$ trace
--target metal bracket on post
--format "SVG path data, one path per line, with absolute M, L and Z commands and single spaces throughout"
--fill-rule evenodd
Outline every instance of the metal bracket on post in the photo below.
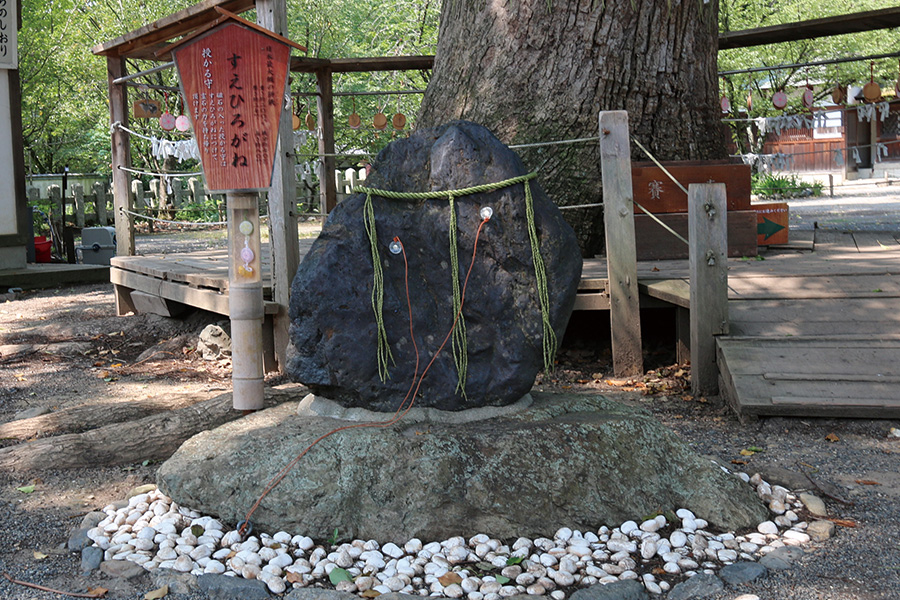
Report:
M 716 361 L 715 335 L 728 334 L 727 281 L 727 212 L 725 183 L 690 184 L 688 193 L 690 257 L 690 342 L 692 392 L 695 396 L 718 393 L 718 369 Z

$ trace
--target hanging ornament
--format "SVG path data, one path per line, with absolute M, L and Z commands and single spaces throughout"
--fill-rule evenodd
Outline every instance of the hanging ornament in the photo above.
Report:
M 164 96 L 165 111 L 160 115 L 159 120 L 160 126 L 163 130 L 167 131 L 171 131 L 175 129 L 176 124 L 176 120 L 175 116 L 168 112 L 168 97 L 166 92 Z
M 784 109 L 787 105 L 788 99 L 786 93 L 780 90 L 773 94 L 772 101 L 774 107 L 780 110 Z
M 404 129 L 406 122 L 406 116 L 401 112 L 400 107 L 400 94 L 397 97 L 397 110 L 392 119 L 392 125 L 394 129 L 399 131 Z
M 373 125 L 375 129 L 381 131 L 385 129 L 387 125 L 387 117 L 383 113 L 383 107 L 373 116 Z
M 730 113 L 731 109 L 731 105 L 730 101 L 727 96 L 723 94 L 720 99 L 720 106 L 723 113 L 726 114 Z
M 810 109 L 813 107 L 814 99 L 814 95 L 813 90 L 809 83 L 808 76 L 807 72 L 806 85 L 801 100 L 804 107 Z
M 348 123 L 351 129 L 358 130 L 361 126 L 361 119 L 359 115 L 356 111 L 355 98 L 352 98 L 353 108 L 353 112 L 349 115 L 348 119 Z
M 316 118 L 311 114 L 311 107 L 309 106 L 307 107 L 308 111 L 305 120 L 306 126 L 309 131 L 315 131 L 317 126 Z
M 186 132 L 190 130 L 191 126 L 190 118 L 184 113 L 183 98 L 179 94 L 179 115 L 175 121 L 175 127 L 178 131 L 182 132 Z
M 295 108 L 292 115 L 292 130 L 295 131 L 299 130 L 301 126 L 300 109 L 299 92 L 297 98 L 296 96 Z
M 863 94 L 866 100 L 873 102 L 878 100 L 882 94 L 880 86 L 878 83 L 874 82 L 874 61 L 870 63 L 870 81 L 863 88 Z
M 838 83 L 832 91 L 831 96 L 833 103 L 840 105 L 845 101 L 846 97 L 846 89 Z
M 747 107 L 748 111 L 752 111 L 753 102 L 752 95 L 752 91 L 748 91 L 746 102 Z

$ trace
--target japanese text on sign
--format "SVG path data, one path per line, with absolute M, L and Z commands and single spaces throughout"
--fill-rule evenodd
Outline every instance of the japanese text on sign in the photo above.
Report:
M 0 0 L 0 69 L 18 69 L 17 56 L 17 9 L 16 0 Z
M 291 49 L 259 32 L 231 23 L 219 27 L 176 50 L 175 57 L 195 128 L 208 189 L 220 191 L 262 189 L 269 186 L 274 159 L 278 123 L 282 108 L 279 101 L 284 92 Z

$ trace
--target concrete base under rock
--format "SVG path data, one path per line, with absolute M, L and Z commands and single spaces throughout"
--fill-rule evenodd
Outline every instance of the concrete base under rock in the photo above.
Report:
M 750 486 L 698 455 L 646 412 L 593 395 L 533 393 L 533 406 L 515 414 L 466 424 L 402 421 L 390 427 L 346 430 L 332 435 L 313 448 L 263 501 L 251 519 L 258 531 L 303 533 L 319 540 L 329 537 L 337 527 L 340 537 L 402 542 L 414 537 L 431 540 L 483 532 L 499 538 L 546 535 L 563 526 L 590 529 L 684 506 L 715 527 L 730 530 L 753 526 L 768 514 Z M 273 476 L 318 437 L 349 422 L 328 418 L 297 416 L 298 403 L 292 402 L 251 415 L 189 439 L 158 471 L 158 487 L 178 503 L 233 524 L 242 519 Z

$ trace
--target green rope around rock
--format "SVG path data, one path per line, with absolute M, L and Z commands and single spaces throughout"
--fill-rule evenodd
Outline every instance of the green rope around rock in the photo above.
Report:
M 384 326 L 383 309 L 384 282 L 381 261 L 377 244 L 377 236 L 372 196 L 398 200 L 447 199 L 450 212 L 449 227 L 450 262 L 453 294 L 453 315 L 461 314 L 452 335 L 452 344 L 454 360 L 458 373 L 457 393 L 466 396 L 467 350 L 465 321 L 459 309 L 462 303 L 458 255 L 456 197 L 493 191 L 520 183 L 524 183 L 527 226 L 536 278 L 536 288 L 540 305 L 543 332 L 542 341 L 545 372 L 552 372 L 557 346 L 557 337 L 550 322 L 548 283 L 536 228 L 530 180 L 537 177 L 535 172 L 494 183 L 484 184 L 455 190 L 424 192 L 400 192 L 358 186 L 353 191 L 357 193 L 365 193 L 364 216 L 366 232 L 369 239 L 373 265 L 372 305 L 377 325 L 377 355 L 379 374 L 383 382 L 389 376 L 388 361 L 393 362 Z

